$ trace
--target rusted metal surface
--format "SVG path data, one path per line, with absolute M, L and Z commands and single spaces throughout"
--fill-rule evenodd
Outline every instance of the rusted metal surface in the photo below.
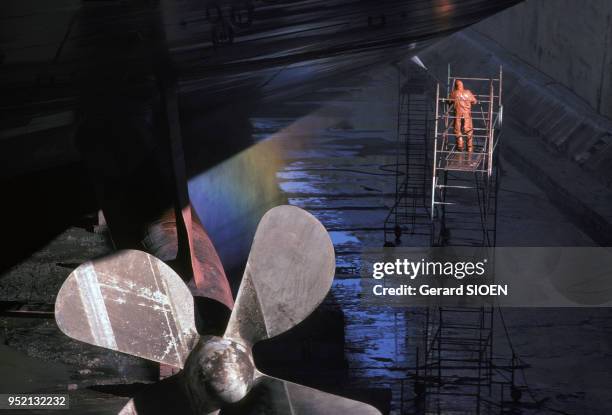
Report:
M 174 271 L 158 259 L 141 251 L 125 250 L 104 258 L 84 263 L 72 272 L 61 288 L 56 301 L 55 315 L 59 328 L 70 337 L 84 342 L 130 354 L 181 368 L 197 339 L 194 317 L 193 299 L 187 287 Z
M 231 309 L 234 303 L 229 284 L 219 257 L 215 248 L 193 208 L 189 205 L 188 221 L 185 221 L 189 236 L 190 243 L 184 247 L 189 250 L 190 254 L 186 265 L 193 267 L 185 272 L 193 275 L 193 282 L 189 286 L 194 296 L 200 296 L 211 298 L 224 304 Z M 161 260 L 174 262 L 178 255 L 179 244 L 175 211 L 169 208 L 158 220 L 150 224 L 147 228 L 143 244 L 146 250 Z M 190 281 L 182 272 L 181 264 L 175 264 L 180 268 L 180 273 L 184 280 Z
M 224 304 L 231 309 L 234 303 L 230 287 L 217 253 L 190 202 L 187 184 L 188 180 L 186 169 L 176 85 L 171 81 L 167 79 L 161 94 L 165 116 L 162 123 L 166 126 L 169 151 L 169 159 L 172 170 L 173 187 L 173 197 L 176 243 L 176 260 L 181 267 L 182 276 L 192 281 L 191 287 L 194 295 L 211 298 Z M 167 72 L 165 78 L 172 78 L 171 74 Z M 166 66 L 170 65 L 166 56 Z
M 303 320 L 323 301 L 331 286 L 335 270 L 335 259 L 333 245 L 326 230 L 316 218 L 301 209 L 290 206 L 279 206 L 268 211 L 261 220 L 256 232 L 245 270 L 243 281 L 237 296 L 236 304 L 229 321 L 225 336 L 252 344 L 260 340 L 273 337 L 289 329 Z

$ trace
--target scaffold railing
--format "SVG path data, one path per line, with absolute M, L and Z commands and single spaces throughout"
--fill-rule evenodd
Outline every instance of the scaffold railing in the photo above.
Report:
M 436 102 L 434 120 L 434 137 L 431 191 L 431 201 L 430 214 L 433 222 L 439 206 L 448 206 L 456 203 L 446 199 L 447 189 L 471 190 L 473 186 L 462 184 L 449 184 L 446 177 L 449 172 L 466 172 L 483 175 L 485 183 L 491 179 L 494 173 L 495 153 L 498 146 L 503 115 L 502 94 L 503 71 L 500 67 L 498 76 L 489 78 L 481 77 L 464 77 L 451 74 L 449 64 L 446 89 L 443 96 L 439 82 L 436 86 Z M 454 113 L 454 109 L 451 97 L 452 90 L 458 79 L 468 84 L 478 102 L 471 108 L 473 151 L 463 151 L 457 144 L 458 138 L 453 129 L 454 120 L 458 118 Z

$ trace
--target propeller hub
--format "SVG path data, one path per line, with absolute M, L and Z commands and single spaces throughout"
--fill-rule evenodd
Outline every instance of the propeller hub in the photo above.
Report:
M 187 385 L 198 408 L 210 408 L 211 403 L 221 404 L 234 403 L 245 397 L 251 388 L 254 380 L 255 368 L 250 350 L 237 342 L 214 336 L 203 336 L 188 358 L 185 365 L 185 373 L 187 377 Z

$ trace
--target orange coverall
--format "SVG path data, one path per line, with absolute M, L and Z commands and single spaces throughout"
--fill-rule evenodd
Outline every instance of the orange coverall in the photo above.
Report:
M 455 110 L 454 133 L 456 137 L 457 149 L 459 151 L 464 151 L 464 145 L 463 132 L 467 137 L 467 150 L 471 152 L 473 149 L 473 125 L 471 113 L 471 108 L 472 104 L 476 104 L 477 100 L 470 90 L 464 89 L 463 82 L 458 79 L 455 83 L 455 88 L 451 93 L 449 98 L 452 102 Z

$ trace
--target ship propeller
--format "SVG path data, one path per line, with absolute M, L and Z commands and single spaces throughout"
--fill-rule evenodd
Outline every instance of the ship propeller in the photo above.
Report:
M 193 299 L 187 286 L 171 268 L 155 257 L 140 251 L 128 250 L 82 264 L 70 274 L 58 294 L 55 313 L 58 325 L 65 334 L 77 340 L 173 366 L 182 369 L 178 374 L 154 384 L 130 400 L 120 413 L 145 415 L 174 413 L 197 414 L 276 414 L 307 415 L 349 413 L 353 415 L 380 414 L 373 406 L 265 375 L 257 369 L 253 361 L 252 348 L 256 342 L 274 337 L 290 329 L 302 321 L 323 301 L 331 286 L 335 269 L 335 260 L 333 246 L 326 230 L 318 220 L 304 210 L 290 206 L 279 206 L 267 212 L 258 225 L 234 308 L 223 337 L 199 335 L 195 327 Z

